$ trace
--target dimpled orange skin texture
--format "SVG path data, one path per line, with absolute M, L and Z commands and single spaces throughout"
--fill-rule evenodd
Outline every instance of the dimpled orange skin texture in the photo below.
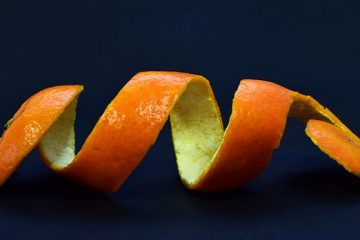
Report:
M 291 102 L 291 96 L 289 90 L 273 83 L 257 80 L 242 80 L 233 100 L 232 114 L 226 131 L 224 137 L 223 143 L 215 160 L 204 174 L 205 175 L 194 188 L 205 190 L 218 190 L 229 189 L 241 186 L 258 176 L 266 167 L 270 161 L 273 150 L 278 146 L 284 130 L 289 109 Z
M 61 171 L 71 178 L 106 192 L 116 191 L 142 159 L 155 140 L 166 121 L 173 107 L 190 81 L 203 81 L 208 84 L 206 79 L 198 75 L 170 72 L 147 72 L 138 74 L 129 81 L 110 104 L 85 143 L 74 162 Z M 244 80 L 235 96 L 232 118 L 219 155 L 210 168 L 199 180 L 187 187 L 200 190 L 219 190 L 237 187 L 253 179 L 265 169 L 271 157 L 272 150 L 277 146 L 285 125 L 287 113 L 291 102 L 289 91 L 275 84 L 262 81 L 248 81 Z
M 74 161 L 66 168 L 61 170 L 63 174 L 75 180 L 105 192 L 112 192 L 117 190 L 143 158 L 148 150 L 155 141 L 159 133 L 166 121 L 169 115 L 171 110 L 191 79 L 204 79 L 200 76 L 185 73 L 165 72 L 147 72 L 135 75 L 122 89 L 119 93 L 109 105 L 101 117 Z
M 360 140 L 355 136 L 350 134 L 346 134 L 344 131 L 332 124 L 325 122 L 317 120 L 310 120 L 307 125 L 306 129 L 306 133 L 319 148 L 328 155 L 344 167 L 348 171 L 360 176 Z
M 27 100 L 16 113 L 12 119 L 12 124 L 4 133 L 0 142 L 0 186 L 4 183 L 16 169 L 22 161 L 38 143 L 44 134 L 59 117 L 66 107 L 74 98 L 78 94 L 82 91 L 83 87 L 76 85 L 70 85 L 68 86 L 60 86 L 46 89 L 39 92 Z
M 311 98 L 289 90 L 273 83 L 257 80 L 243 80 L 235 94 L 233 105 L 233 111 L 221 145 L 213 160 L 194 183 L 187 184 L 188 188 L 207 191 L 228 189 L 241 186 L 253 179 L 265 169 L 269 162 L 273 149 L 277 148 L 284 130 L 288 113 L 308 123 L 306 130 L 308 135 L 324 152 L 352 171 L 351 167 L 359 164 L 358 138 L 329 111 Z M 131 79 L 108 106 L 91 133 L 77 156 L 69 166 L 64 168 L 54 168 L 45 156 L 45 162 L 57 172 L 79 182 L 105 192 L 116 191 L 140 162 L 157 137 L 172 109 L 190 81 L 201 81 L 206 85 L 212 98 L 213 93 L 207 80 L 199 75 L 173 72 L 144 72 L 136 75 Z M 70 88 L 67 97 L 53 105 L 51 90 L 43 90 L 50 93 L 47 98 L 48 103 L 43 100 L 36 104 L 31 99 L 36 99 L 44 93 L 40 92 L 32 97 L 19 111 L 29 108 L 34 110 L 27 110 L 26 118 L 20 114 L 5 134 L 2 141 L 0 151 L 2 157 L 0 162 L 3 181 L 8 177 L 27 153 L 36 145 L 48 128 L 52 125 L 75 96 L 82 90 L 81 86 L 53 87 L 56 91 L 65 88 Z M 40 127 L 32 136 L 33 141 L 23 149 L 22 141 L 28 139 L 23 128 L 34 121 L 39 123 Z M 344 144 L 349 144 L 348 149 L 339 154 L 333 142 Z M 328 125 L 314 124 L 312 118 L 326 119 Z M 339 140 L 344 137 L 351 138 L 351 142 Z M 294 100 L 299 103 L 291 110 Z M 352 157 L 348 158 L 349 151 L 353 151 Z M 23 119 L 24 124 L 19 124 L 19 119 Z M 356 167 L 355 174 L 360 172 Z M 340 136 L 334 133 L 340 131 Z

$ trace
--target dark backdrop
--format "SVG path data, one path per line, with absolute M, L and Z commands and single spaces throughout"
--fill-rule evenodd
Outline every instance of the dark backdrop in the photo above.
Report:
M 359 65 L 360 49 L 360 4 L 356 1 L 324 0 L 320 1 L 260 1 L 248 0 L 227 2 L 223 1 L 117 1 L 49 1 L 43 2 L 31 1 L 1 0 L 0 5 L 0 64 L 1 98 L 0 122 L 5 123 L 27 97 L 46 87 L 63 84 L 85 84 L 85 91 L 80 97 L 76 129 L 79 148 L 108 103 L 128 80 L 138 71 L 151 70 L 172 70 L 190 72 L 204 75 L 211 81 L 226 124 L 230 114 L 232 97 L 241 78 L 262 78 L 313 96 L 336 113 L 356 133 L 360 133 L 359 89 L 360 69 Z M 67 181 L 54 174 L 42 164 L 36 154 L 31 154 L 15 175 L 0 191 L 0 239 L 59 239 L 84 237 L 88 239 L 169 238 L 223 239 L 227 238 L 248 239 L 338 239 L 342 237 L 359 239 L 360 180 L 345 171 L 317 149 L 303 133 L 303 125 L 290 119 L 286 134 L 267 171 L 253 182 L 242 189 L 223 193 L 201 194 L 185 190 L 179 182 L 168 123 L 143 162 L 119 191 L 110 195 L 97 193 Z

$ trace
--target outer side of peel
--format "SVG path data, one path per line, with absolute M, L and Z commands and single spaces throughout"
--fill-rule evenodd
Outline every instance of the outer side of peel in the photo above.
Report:
M 232 113 L 228 126 L 224 132 L 220 111 L 208 80 L 198 75 L 174 72 L 144 72 L 136 75 L 129 81 L 108 106 L 87 139 L 79 153 L 75 157 L 74 148 L 74 123 L 77 97 L 82 90 L 82 86 L 60 86 L 44 90 L 29 98 L 14 116 L 12 124 L 7 129 L 0 142 L 0 184 L 4 183 L 28 153 L 40 142 L 39 151 L 46 164 L 56 172 L 81 183 L 104 192 L 112 192 L 117 190 L 141 161 L 157 137 L 169 116 L 171 120 L 172 134 L 180 177 L 186 187 L 203 191 L 224 190 L 242 186 L 263 172 L 270 160 L 273 150 L 279 146 L 285 127 L 288 115 L 307 123 L 306 133 L 320 149 L 352 173 L 360 175 L 360 142 L 358 137 L 353 133 L 332 113 L 312 98 L 290 90 L 273 83 L 259 80 L 242 80 L 235 94 L 232 107 Z
M 359 176 L 360 174 L 360 139 L 327 108 L 322 105 L 310 96 L 306 96 L 297 92 L 292 92 L 293 103 L 290 112 L 290 116 L 294 117 L 302 121 L 306 124 L 305 130 L 306 134 L 320 150 L 327 154 L 331 158 L 344 167 L 349 172 Z
M 11 119 L 11 124 L 4 132 L 0 141 L 0 185 L 4 184 L 5 182 L 17 168 L 23 160 L 37 145 L 45 134 L 59 118 L 68 104 L 70 104 L 83 89 L 83 87 L 78 85 L 65 85 L 42 90 L 28 99 L 20 108 Z
M 347 171 L 356 175 L 360 177 L 360 143 L 359 139 L 345 131 L 335 125 L 330 124 L 326 122 L 311 119 L 307 124 L 305 131 L 307 135 L 319 148 L 331 158 L 344 167 Z
M 232 114 L 221 143 L 212 161 L 208 164 L 199 178 L 197 183 L 189 187 L 204 191 L 221 190 L 230 189 L 242 186 L 255 178 L 264 171 L 270 161 L 273 150 L 278 147 L 279 143 L 284 131 L 288 112 L 292 101 L 288 90 L 278 85 L 269 82 L 258 80 L 242 80 L 235 94 L 232 107 Z

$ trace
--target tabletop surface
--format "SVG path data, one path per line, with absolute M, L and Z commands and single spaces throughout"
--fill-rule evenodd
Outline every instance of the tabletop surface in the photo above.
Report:
M 241 78 L 265 79 L 312 96 L 329 108 L 356 133 L 360 133 L 359 87 L 360 71 L 359 63 L 360 53 L 360 3 L 356 1 L 178 1 L 43 1 L 6 1 L 0 1 L 0 80 L 2 84 L 0 122 L 5 123 L 28 97 L 46 87 L 64 84 L 83 84 L 86 90 L 80 97 L 76 120 L 77 149 L 79 149 L 104 109 L 114 96 L 136 72 L 148 70 L 170 70 L 202 74 L 210 80 L 226 125 L 231 112 L 231 100 Z M 268 168 L 264 173 L 245 187 L 231 191 L 214 193 L 199 193 L 185 189 L 179 181 L 169 125 L 165 126 L 158 139 L 143 161 L 117 193 L 102 194 L 73 183 L 58 176 L 42 164 L 36 152 L 30 154 L 15 174 L 0 190 L 0 239 L 63 239 L 67 238 L 102 239 L 158 239 L 162 238 L 185 239 L 303 239 L 359 239 L 360 179 L 350 174 L 317 149 L 305 135 L 303 123 L 289 119 L 285 135 Z

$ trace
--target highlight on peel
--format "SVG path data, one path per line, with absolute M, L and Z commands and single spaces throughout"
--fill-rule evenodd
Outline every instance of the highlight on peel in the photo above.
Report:
M 134 76 L 121 90 L 104 111 L 79 153 L 75 155 L 75 138 L 74 127 L 77 99 L 83 86 L 58 86 L 40 91 L 25 102 L 11 120 L 0 141 L 0 184 L 4 183 L 33 148 L 38 145 L 39 152 L 45 163 L 57 173 L 101 191 L 112 192 L 117 190 L 141 161 L 157 137 L 170 115 L 172 135 L 180 178 L 186 187 L 202 191 L 223 190 L 242 186 L 263 172 L 270 160 L 273 150 L 279 146 L 288 115 L 296 118 L 306 123 L 306 133 L 319 148 L 352 173 L 360 176 L 360 140 L 333 114 L 312 98 L 290 90 L 273 83 L 260 80 L 242 80 L 233 98 L 232 113 L 228 126 L 224 131 L 220 112 L 208 80 L 201 76 L 192 74 L 175 72 L 143 72 Z
M 6 128 L 0 140 L 0 186 L 4 183 L 16 169 L 22 161 L 40 141 L 52 127 L 60 122 L 68 105 L 75 101 L 79 93 L 82 91 L 83 87 L 76 85 L 68 85 L 49 88 L 41 91 L 29 98 L 20 108 L 6 125 Z M 65 154 L 66 150 L 61 148 L 61 146 L 57 146 L 56 154 L 61 155 Z M 57 141 L 62 141 L 60 135 Z M 70 135 L 65 137 L 72 137 Z

